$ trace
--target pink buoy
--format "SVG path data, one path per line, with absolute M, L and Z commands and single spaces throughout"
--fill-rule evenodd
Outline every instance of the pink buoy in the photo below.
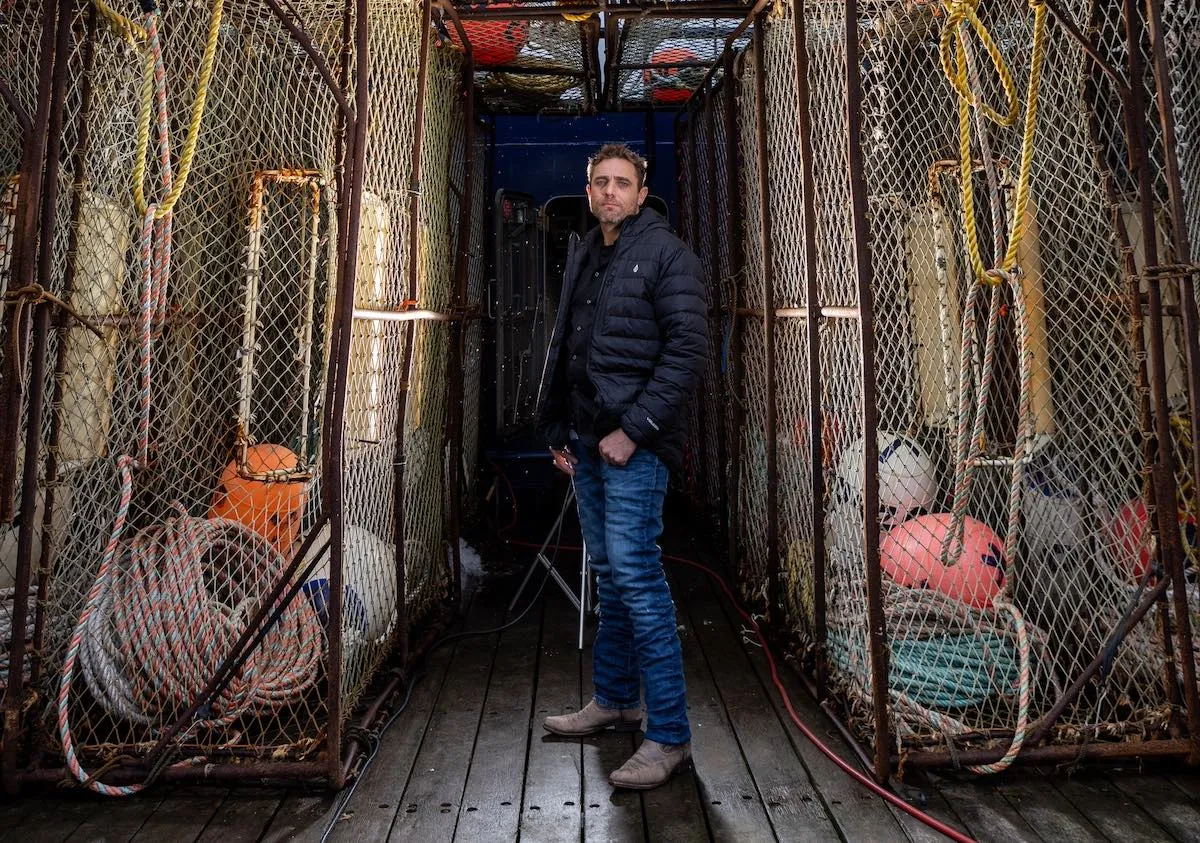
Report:
M 1109 544 L 1114 557 L 1129 573 L 1132 582 L 1140 582 L 1150 568 L 1156 552 L 1147 506 L 1142 498 L 1134 498 L 1121 505 L 1109 523 Z M 1179 523 L 1185 551 L 1185 571 L 1192 568 L 1191 562 L 1200 552 L 1200 535 L 1195 517 L 1189 513 L 1180 512 Z
M 950 565 L 942 565 L 941 558 L 943 542 L 953 524 L 953 515 L 946 513 L 919 516 L 904 522 L 889 530 L 880 542 L 880 567 L 899 585 L 911 588 L 928 588 L 976 608 L 988 608 L 1004 588 L 1006 560 L 1002 541 L 991 528 L 982 522 L 969 517 L 964 519 L 962 550 L 956 562 Z

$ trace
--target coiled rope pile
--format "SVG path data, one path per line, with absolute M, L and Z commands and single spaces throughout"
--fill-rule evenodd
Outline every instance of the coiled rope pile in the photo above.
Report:
M 16 588 L 9 587 L 0 590 L 0 691 L 8 685 L 13 634 L 13 624 L 16 601 Z M 35 615 L 34 606 L 36 599 L 36 589 L 30 588 L 26 597 L 29 610 L 26 615 L 25 636 L 26 642 L 32 641 L 35 624 Z M 28 681 L 30 667 L 28 659 L 25 660 L 24 677 Z
M 185 512 L 142 530 L 128 544 L 122 541 L 133 493 L 135 470 L 149 465 L 153 341 L 163 332 L 170 270 L 173 209 L 183 192 L 193 162 L 221 24 L 223 0 L 215 0 L 177 178 L 172 167 L 165 65 L 159 36 L 160 10 L 149 7 L 142 25 L 124 17 L 99 0 L 93 0 L 102 17 L 121 38 L 145 53 L 132 194 L 141 221 L 140 261 L 141 269 L 138 458 L 123 454 L 117 461 L 121 492 L 111 535 L 66 653 L 57 696 L 58 729 L 68 769 L 87 788 L 104 795 L 123 796 L 140 792 L 147 784 L 117 787 L 100 783 L 86 773 L 76 754 L 70 720 L 76 666 L 80 666 L 90 693 L 110 715 L 156 728 L 194 703 L 230 653 L 265 596 L 285 573 L 286 562 L 268 541 L 237 522 L 189 517 Z M 220 730 L 246 715 L 269 714 L 299 699 L 316 681 L 322 650 L 321 626 L 309 602 L 300 600 L 288 606 L 204 714 L 178 737 L 183 742 L 201 729 Z M 162 200 L 149 203 L 144 190 L 152 110 L 156 116 Z

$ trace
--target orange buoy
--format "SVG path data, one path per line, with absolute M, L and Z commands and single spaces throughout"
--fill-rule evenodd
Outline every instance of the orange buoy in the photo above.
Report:
M 954 564 L 942 565 L 941 558 L 943 540 L 952 526 L 953 516 L 946 513 L 919 516 L 893 527 L 880 542 L 880 567 L 899 585 L 911 588 L 929 588 L 975 608 L 987 608 L 1004 587 L 1006 559 L 1001 539 L 985 523 L 969 517 L 964 519 L 962 550 Z
M 692 95 L 694 89 L 706 71 L 689 66 L 682 67 L 672 66 L 671 62 L 693 63 L 698 61 L 698 56 L 690 50 L 682 47 L 666 47 L 655 52 L 651 57 L 651 63 L 656 66 L 643 70 L 643 84 L 650 88 L 650 100 L 656 104 L 679 104 L 687 101 Z
M 462 25 L 472 49 L 473 59 L 477 67 L 491 67 L 508 65 L 512 63 L 528 41 L 530 24 L 527 20 L 513 19 L 464 20 Z M 456 26 L 446 26 L 450 43 L 460 49 L 464 48 Z M 493 10 L 511 7 L 506 3 L 490 3 L 485 7 Z
M 285 559 L 289 558 L 300 533 L 301 520 L 307 499 L 307 481 L 286 478 L 300 470 L 297 454 L 283 446 L 270 444 L 248 446 L 244 463 L 234 460 L 224 470 L 208 517 L 234 520 L 255 531 L 272 543 Z M 266 479 L 276 474 L 286 479 Z

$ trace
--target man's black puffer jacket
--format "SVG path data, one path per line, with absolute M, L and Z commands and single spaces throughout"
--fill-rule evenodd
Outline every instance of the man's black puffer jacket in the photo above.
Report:
M 639 447 L 652 451 L 674 471 L 682 467 L 688 404 L 705 367 L 709 346 L 706 293 L 701 281 L 701 268 L 697 257 L 672 233 L 663 217 L 649 208 L 624 222 L 597 301 L 587 372 L 595 390 L 600 417 L 614 420 Z M 568 256 L 559 308 L 539 394 L 537 428 L 551 447 L 569 445 L 569 407 L 564 338 L 574 286 L 588 249 L 577 244 Z M 588 244 L 602 235 L 598 228 L 588 233 Z

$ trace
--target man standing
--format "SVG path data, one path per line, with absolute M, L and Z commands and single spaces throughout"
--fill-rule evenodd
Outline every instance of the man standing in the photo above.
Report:
M 682 467 L 687 407 L 708 355 L 707 305 L 697 257 L 675 236 L 659 213 L 641 207 L 647 195 L 645 161 L 628 147 L 610 143 L 589 160 L 587 194 L 598 224 L 568 256 L 558 314 L 539 394 L 538 429 L 548 443 L 556 466 L 573 478 L 582 530 L 597 583 L 600 618 L 593 649 L 594 698 L 580 712 L 545 718 L 545 729 L 563 736 L 583 736 L 607 729 L 636 730 L 641 722 L 641 684 L 645 687 L 646 715 L 645 739 L 635 754 L 609 777 L 613 786 L 647 790 L 664 782 L 691 757 L 681 653 L 673 602 L 662 566 L 659 540 L 669 471 Z

